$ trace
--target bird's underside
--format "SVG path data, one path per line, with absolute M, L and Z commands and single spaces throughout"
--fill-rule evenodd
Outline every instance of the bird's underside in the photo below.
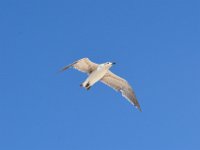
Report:
M 88 90 L 91 86 L 97 82 L 100 81 L 105 84 L 117 91 L 121 92 L 124 97 L 131 103 L 141 111 L 140 105 L 139 104 L 134 93 L 134 92 L 128 82 L 124 79 L 116 75 L 107 69 L 108 70 L 102 69 L 101 71 L 101 66 L 103 66 L 103 64 L 101 65 L 95 63 L 91 61 L 87 58 L 83 58 L 63 68 L 61 71 L 67 70 L 68 68 L 72 67 L 84 73 L 86 73 L 88 74 L 88 78 L 80 85 L 84 87 Z

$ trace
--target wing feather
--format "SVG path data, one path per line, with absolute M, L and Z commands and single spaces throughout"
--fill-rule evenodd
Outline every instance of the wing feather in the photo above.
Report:
M 63 71 L 64 71 L 70 68 L 71 67 L 72 67 L 84 73 L 88 73 L 89 74 L 95 70 L 97 69 L 98 65 L 99 64 L 94 63 L 87 58 L 82 58 L 84 59 L 81 59 L 77 61 L 76 61 L 73 63 L 67 66 L 66 66 L 62 69 L 60 70 Z
M 110 71 L 108 71 L 105 76 L 101 79 L 102 82 L 112 88 L 122 93 L 122 97 L 123 96 L 131 103 L 135 106 L 141 111 L 141 109 L 139 103 L 136 98 L 135 94 L 128 82 L 124 79 L 116 75 Z

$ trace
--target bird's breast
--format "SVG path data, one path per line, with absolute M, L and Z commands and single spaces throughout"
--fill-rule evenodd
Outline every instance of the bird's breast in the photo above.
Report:
M 103 65 L 99 65 L 97 68 L 97 71 L 100 71 L 104 69 L 104 66 Z
M 97 70 L 96 70 L 91 74 L 90 74 L 89 78 L 90 82 L 96 82 L 103 78 L 103 77 L 107 72 L 108 70 L 104 68 L 97 68 Z

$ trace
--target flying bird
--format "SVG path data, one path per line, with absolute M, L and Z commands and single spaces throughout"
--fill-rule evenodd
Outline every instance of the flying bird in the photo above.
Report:
M 79 60 L 78 60 L 60 70 L 63 71 L 64 71 L 72 67 L 84 73 L 86 73 L 88 74 L 88 78 L 79 86 L 86 88 L 88 91 L 96 82 L 100 81 L 105 84 L 117 91 L 121 92 L 124 97 L 132 104 L 141 111 L 140 105 L 139 104 L 137 100 L 134 92 L 128 82 L 124 79 L 111 72 L 109 69 L 116 63 L 112 62 L 107 62 L 102 64 L 98 64 L 91 61 L 87 58 L 83 58 Z

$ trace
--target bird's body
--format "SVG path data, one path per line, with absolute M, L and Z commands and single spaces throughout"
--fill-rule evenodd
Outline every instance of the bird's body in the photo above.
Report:
M 101 64 L 97 64 L 92 62 L 87 58 L 83 58 L 63 68 L 62 71 L 66 70 L 71 67 L 73 67 L 78 70 L 80 71 L 88 74 L 88 78 L 81 84 L 81 86 L 86 88 L 88 91 L 92 85 L 93 86 L 96 82 L 100 81 L 105 84 L 109 86 L 117 91 L 121 92 L 124 97 L 131 103 L 135 106 L 141 111 L 141 110 L 140 106 L 132 89 L 128 82 L 122 78 L 116 75 L 109 70 L 112 66 L 114 63 L 109 62 Z
M 92 72 L 88 77 L 81 85 L 82 86 L 86 88 L 86 89 L 90 89 L 91 85 L 92 86 L 97 82 L 103 78 L 109 69 L 109 67 L 105 66 L 107 65 L 102 64 L 98 66 L 97 69 Z

